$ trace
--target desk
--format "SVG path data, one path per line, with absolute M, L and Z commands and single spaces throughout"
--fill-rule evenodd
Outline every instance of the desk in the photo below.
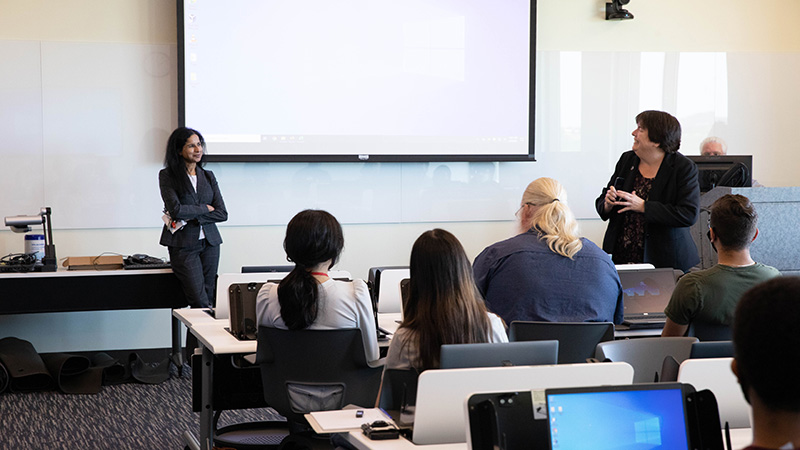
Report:
M 183 434 L 186 445 L 193 449 L 211 450 L 213 446 L 213 417 L 214 413 L 213 388 L 214 359 L 215 355 L 230 354 L 241 354 L 256 353 L 257 341 L 239 341 L 225 329 L 228 325 L 228 320 L 224 319 L 217 320 L 212 318 L 206 313 L 200 310 L 183 309 L 173 311 L 173 316 L 176 320 L 190 325 L 190 330 L 197 338 L 202 350 L 202 363 L 199 369 L 202 373 L 200 425 L 199 441 L 188 431 Z M 205 314 L 205 318 L 197 313 Z M 199 370 L 195 366 L 194 370 Z
M 62 269 L 54 272 L 0 273 L 0 315 L 39 313 L 143 309 L 173 309 L 188 306 L 181 285 L 170 269 L 115 270 L 95 271 L 71 271 Z M 173 316 L 172 321 L 172 360 L 181 368 L 182 362 L 180 335 L 180 322 Z
M 427 445 L 415 445 L 410 441 L 402 437 L 394 440 L 382 440 L 374 441 L 369 439 L 359 430 L 354 430 L 340 435 L 359 450 L 463 450 L 467 450 L 468 446 L 466 443 L 458 443 Z M 752 429 L 731 429 L 731 442 L 733 450 L 740 450 L 746 448 L 752 441 Z M 724 433 L 723 435 L 723 446 L 724 444 Z

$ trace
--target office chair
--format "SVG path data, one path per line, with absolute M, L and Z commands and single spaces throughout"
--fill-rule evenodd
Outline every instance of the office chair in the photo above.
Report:
M 730 325 L 696 323 L 692 322 L 689 327 L 687 335 L 692 337 L 696 337 L 701 341 L 728 341 L 732 339 L 732 333 Z
M 653 337 L 651 338 L 641 338 L 603 342 L 598 344 L 596 350 L 596 358 L 602 361 L 609 360 L 616 362 L 628 362 L 634 369 L 634 383 L 641 383 L 658 381 L 661 369 L 667 355 L 672 356 L 679 364 L 689 357 L 692 343 L 697 342 L 697 337 Z
M 308 427 L 303 415 L 313 411 L 336 410 L 350 404 L 369 407 L 375 404 L 381 381 L 382 366 L 372 367 L 367 363 L 360 329 L 322 330 L 284 330 L 260 326 L 258 330 L 256 363 L 260 366 L 264 397 L 267 403 L 290 422 L 290 430 L 302 430 Z
M 690 355 L 690 359 L 717 358 L 734 357 L 734 349 L 732 341 L 728 340 L 726 341 L 706 341 L 696 342 L 692 344 Z
M 598 343 L 614 340 L 614 324 L 609 322 L 566 322 L 512 321 L 509 330 L 509 341 L 528 341 L 555 340 L 559 341 L 558 352 L 558 364 L 573 363 L 582 363 L 595 356 L 595 349 Z
M 518 366 L 531 365 L 544 365 L 557 364 L 559 349 L 559 342 L 555 340 L 536 341 L 492 343 L 449 344 L 441 346 L 440 355 L 440 369 L 446 369 L 480 367 Z

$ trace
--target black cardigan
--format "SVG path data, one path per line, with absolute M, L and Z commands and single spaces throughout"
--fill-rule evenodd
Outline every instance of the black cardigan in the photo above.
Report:
M 700 193 L 698 179 L 698 170 L 695 163 L 679 153 L 667 153 L 659 168 L 645 205 L 645 227 L 644 262 L 652 264 L 657 267 L 671 267 L 687 271 L 699 262 L 698 252 L 690 233 L 690 227 L 698 220 Z M 623 225 L 623 215 L 616 212 L 621 208 L 616 206 L 608 213 L 604 212 L 604 199 L 608 186 L 596 200 L 596 208 L 601 218 L 609 221 L 603 242 L 603 250 L 612 254 Z M 620 158 L 608 185 L 612 186 L 617 177 L 624 178 L 622 191 L 631 192 L 640 160 L 633 151 L 626 151 Z

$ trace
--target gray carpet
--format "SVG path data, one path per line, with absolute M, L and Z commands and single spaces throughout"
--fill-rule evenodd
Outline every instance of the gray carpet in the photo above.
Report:
M 178 378 L 176 368 L 172 368 L 172 378 L 162 384 L 152 385 L 130 383 L 103 387 L 100 393 L 95 395 L 69 395 L 54 391 L 27 393 L 0 393 L 0 449 L 184 449 L 182 435 L 187 429 L 197 437 L 199 426 L 199 414 L 191 411 L 191 368 L 186 364 L 182 376 Z M 219 427 L 234 423 L 262 420 L 282 420 L 272 409 L 225 411 L 220 420 Z

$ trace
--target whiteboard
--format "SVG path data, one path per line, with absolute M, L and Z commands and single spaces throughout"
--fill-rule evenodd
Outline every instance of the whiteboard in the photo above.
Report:
M 214 163 L 207 166 L 216 173 L 230 215 L 226 226 L 257 225 L 284 225 L 299 209 L 327 208 L 344 223 L 388 223 L 511 220 L 525 186 L 536 177 L 549 176 L 562 181 L 569 195 L 569 203 L 578 218 L 597 218 L 593 204 L 613 170 L 620 153 L 630 148 L 635 115 L 643 109 L 663 109 L 675 113 L 683 125 L 683 153 L 698 154 L 697 144 L 710 133 L 725 137 L 733 153 L 754 155 L 754 177 L 767 186 L 795 185 L 798 156 L 791 133 L 775 130 L 793 130 L 800 121 L 800 110 L 794 107 L 800 91 L 793 74 L 800 73 L 800 53 L 561 52 L 549 51 L 537 54 L 536 162 L 472 163 Z M 162 207 L 157 180 L 167 137 L 177 122 L 176 46 L 170 45 L 0 40 L 0 59 L 14 63 L 0 66 L 0 190 L 0 215 L 33 214 L 44 206 L 52 206 L 55 229 L 159 227 Z

